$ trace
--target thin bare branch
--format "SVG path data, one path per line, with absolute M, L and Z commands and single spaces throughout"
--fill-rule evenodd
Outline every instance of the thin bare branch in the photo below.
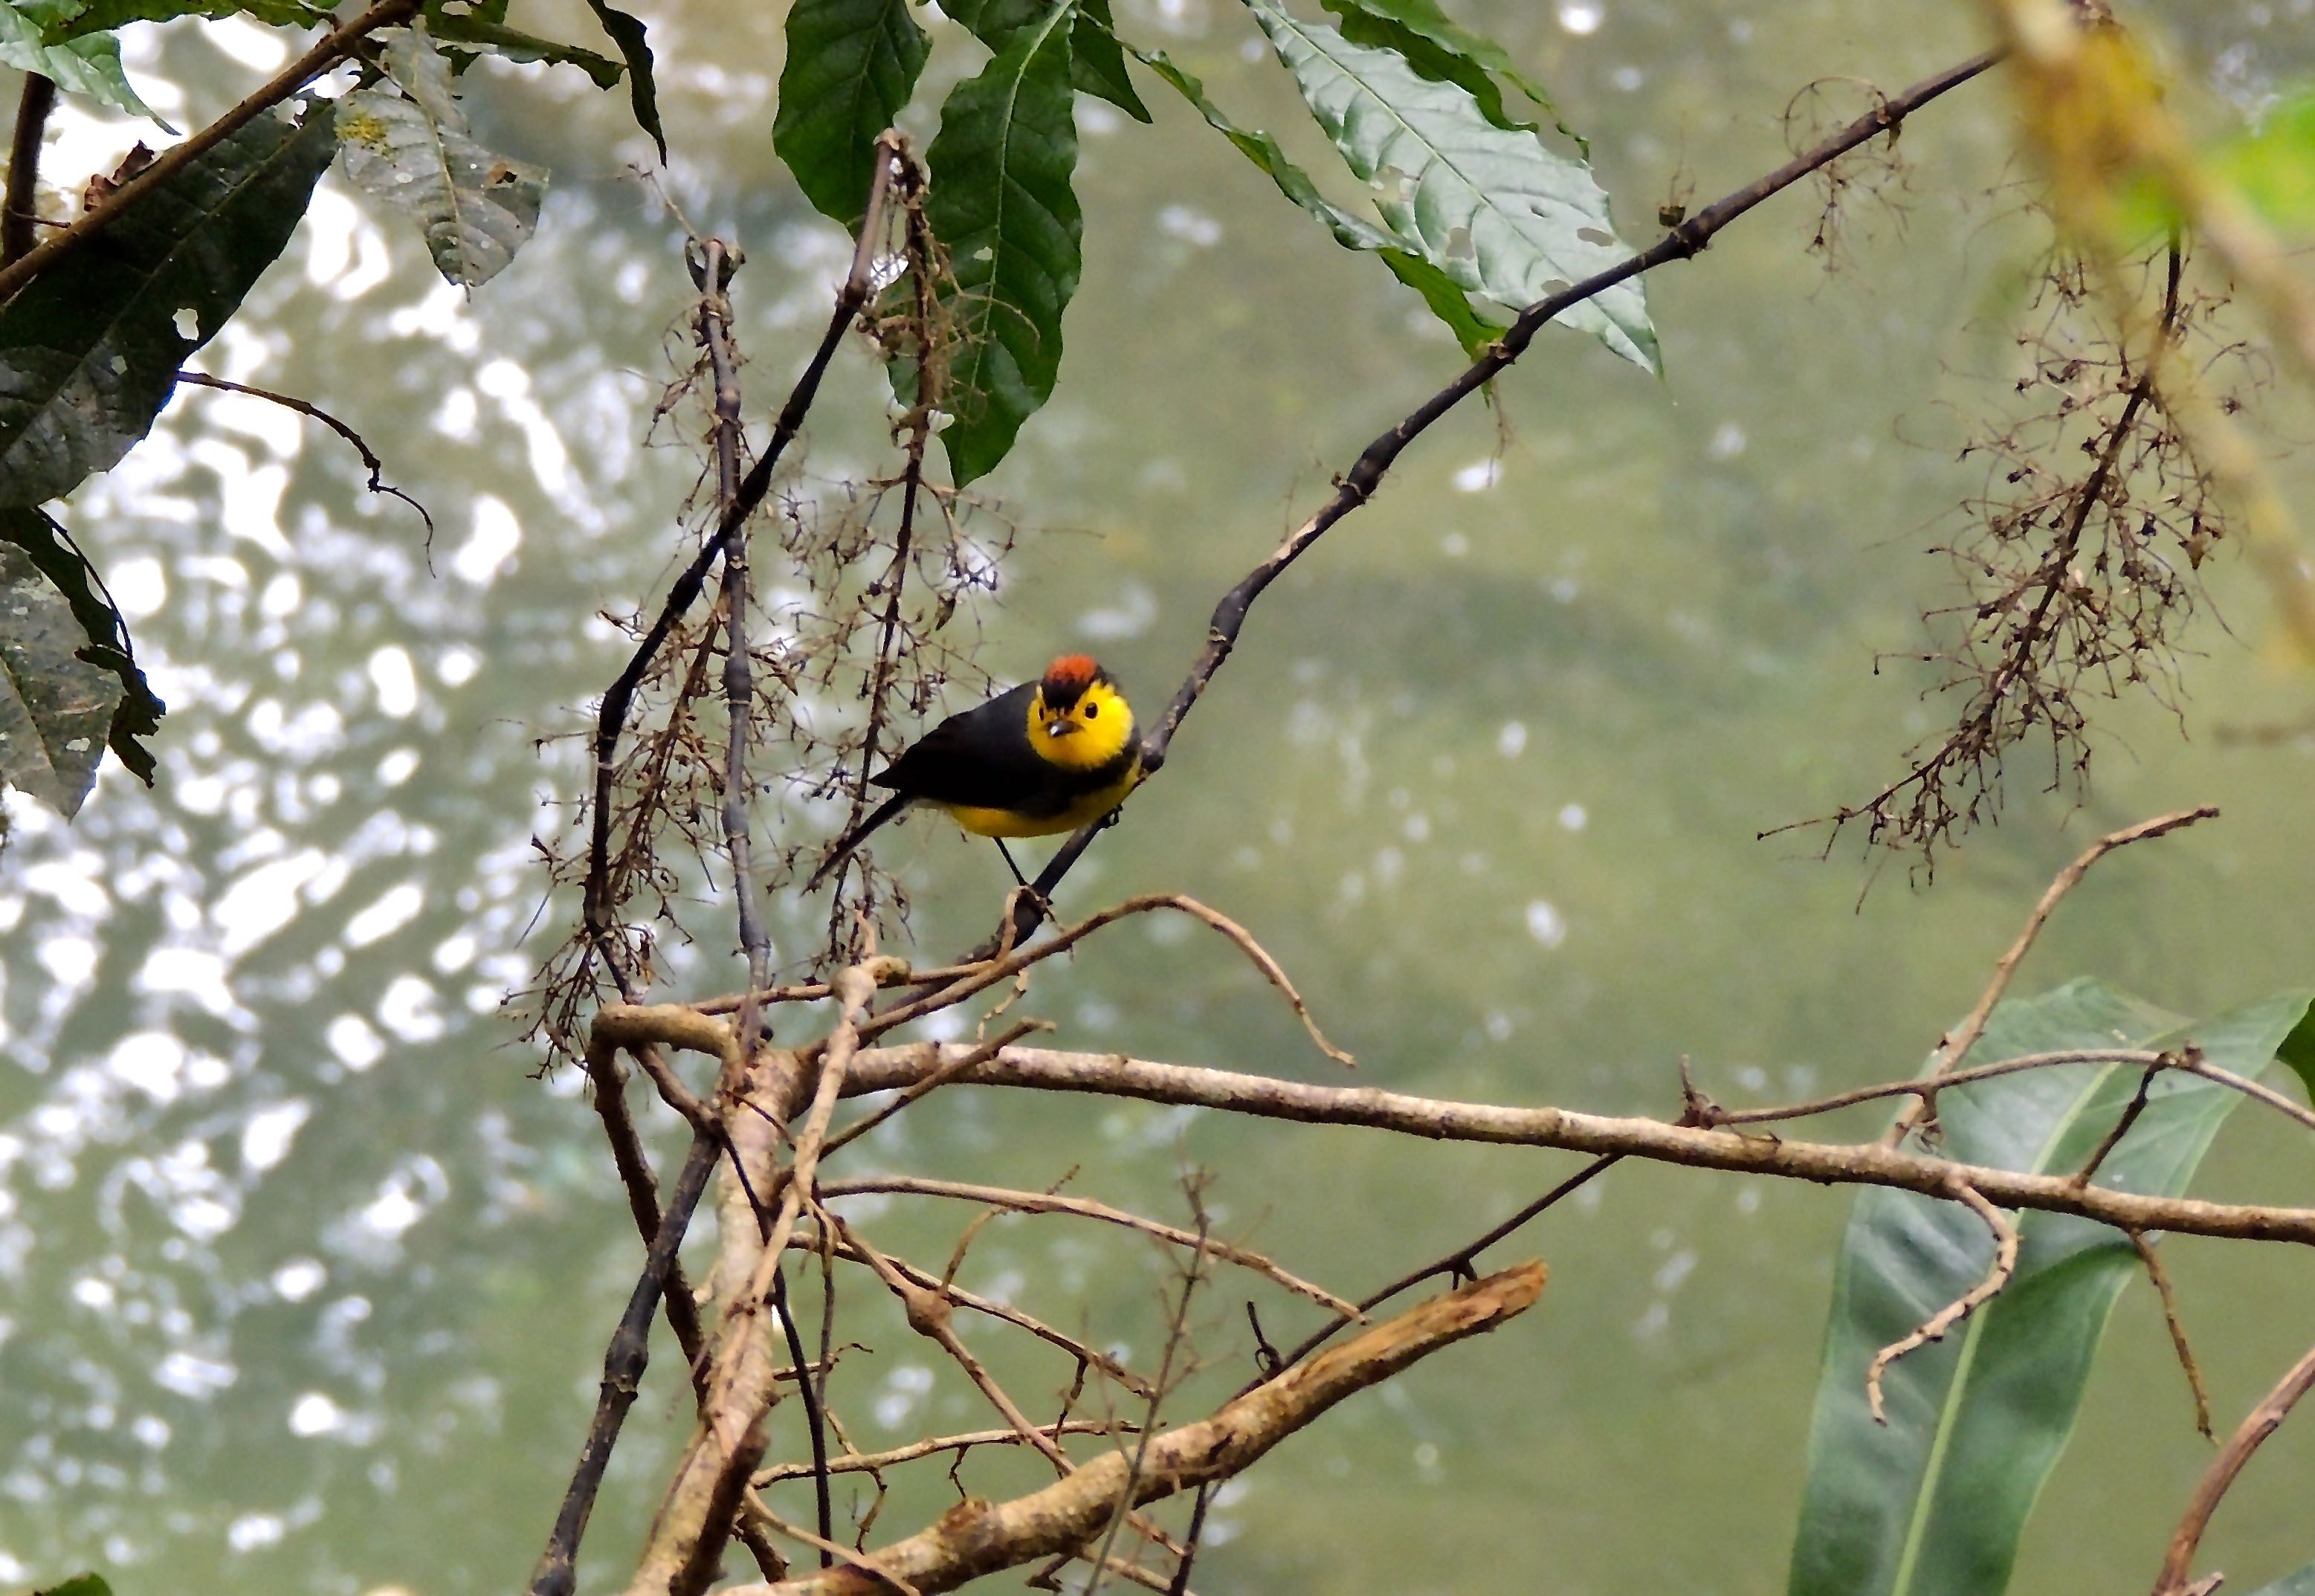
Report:
M 1026 1437 L 1007 1427 L 926 1438 L 906 1445 L 873 1453 L 843 1455 L 831 1458 L 828 1466 L 830 1473 L 871 1472 L 949 1451 L 963 1451 L 989 1446 L 1013 1447 L 1026 1444 Z M 1136 1433 L 1136 1426 L 1124 1419 L 1069 1420 L 1057 1424 L 1034 1427 L 1038 1432 L 1052 1440 L 1069 1435 L 1121 1435 Z M 758 1488 L 812 1476 L 812 1466 L 807 1462 L 773 1464 L 758 1470 L 753 1482 Z
M 2193 1559 L 2212 1516 L 2251 1457 L 2315 1385 L 2315 1349 L 2303 1355 L 2253 1408 L 2214 1458 L 2190 1498 L 2153 1589 L 2154 1596 L 2178 1596 L 2187 1589 Z
M 2175 1293 L 2155 1244 L 2142 1233 L 2133 1232 L 2131 1240 L 2157 1292 L 2167 1330 L 2191 1391 L 2197 1431 L 2205 1441 L 2216 1443 L 2206 1387 L 2178 1311 Z
M 423 505 L 407 492 L 383 482 L 383 461 L 352 426 L 308 400 L 275 391 L 237 383 L 188 369 L 181 369 L 175 377 L 178 382 L 261 399 L 323 423 L 355 448 L 368 474 L 367 486 L 370 492 L 399 499 L 420 515 L 426 528 L 430 545 L 436 529 L 431 517 Z
M 1995 1238 L 1995 1258 L 1986 1276 L 1908 1334 L 1879 1350 L 1868 1366 L 1865 1382 L 1869 1409 L 1876 1423 L 1886 1423 L 1883 1388 L 1884 1374 L 1898 1359 L 1940 1340 L 1977 1308 L 1995 1297 L 2014 1275 L 2019 1247 L 2018 1230 L 2003 1213 L 1965 1182 L 1956 1179 L 1948 1194 L 1970 1207 L 1984 1221 Z

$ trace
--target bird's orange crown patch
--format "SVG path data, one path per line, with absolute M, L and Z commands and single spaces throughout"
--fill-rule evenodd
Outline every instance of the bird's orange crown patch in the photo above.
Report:
M 1072 704 L 1101 676 L 1100 666 L 1089 656 L 1078 654 L 1058 657 L 1049 666 L 1042 679 L 1043 695 L 1048 703 L 1058 707 Z

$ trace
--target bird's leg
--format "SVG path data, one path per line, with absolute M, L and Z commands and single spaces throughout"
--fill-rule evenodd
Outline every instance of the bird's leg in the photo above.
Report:
M 1019 886 L 1025 889 L 1031 885 L 1028 880 L 1024 876 L 1017 864 L 1013 859 L 1002 838 L 991 838 L 995 842 Z

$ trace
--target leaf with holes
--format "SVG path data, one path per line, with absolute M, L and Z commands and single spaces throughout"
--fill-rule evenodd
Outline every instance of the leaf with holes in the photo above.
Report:
M 874 174 L 874 144 L 908 102 L 929 52 L 927 36 L 909 13 L 908 0 L 794 0 L 785 22 L 786 57 L 779 85 L 772 143 L 816 209 L 852 229 L 860 224 Z
M 384 50 L 386 69 L 403 93 L 363 89 L 339 100 L 338 128 L 347 153 L 347 173 L 360 186 L 417 220 L 438 270 L 452 283 L 470 288 L 484 283 L 504 269 L 535 228 L 548 177 L 544 169 L 501 156 L 475 142 L 451 88 L 448 66 L 420 24 L 397 32 Z
M 1033 25 L 1021 29 L 978 75 L 956 86 L 944 108 L 941 128 L 928 152 L 927 221 L 951 252 L 953 283 L 944 293 L 961 342 L 951 367 L 950 423 L 941 435 L 955 482 L 962 486 L 993 468 L 1010 449 L 1023 423 L 1051 396 L 1061 356 L 1061 318 L 1078 284 L 1081 263 L 1081 212 L 1071 185 L 1078 151 L 1070 76 L 1074 0 L 1060 0 Z M 914 390 L 915 376 L 896 368 L 892 378 L 904 394 Z
M 1417 290 L 1432 311 L 1452 330 L 1467 355 L 1475 357 L 1504 332 L 1504 327 L 1477 314 L 1461 288 L 1423 256 L 1404 249 L 1389 232 L 1324 198 L 1307 172 L 1287 156 L 1272 134 L 1237 126 L 1207 97 L 1201 81 L 1171 60 L 1163 51 L 1134 50 L 1137 58 L 1185 98 L 1206 120 L 1273 181 L 1286 198 L 1322 224 L 1344 248 L 1377 253 L 1400 280 Z
M 1398 245 L 1424 259 L 1462 288 L 1509 307 L 1522 307 L 1618 263 L 1629 255 L 1614 235 L 1608 200 L 1584 161 L 1548 149 L 1535 135 L 1494 125 L 1462 85 L 1426 78 L 1397 51 L 1355 44 L 1329 24 L 1297 19 L 1268 0 L 1246 0 L 1315 117 L 1358 178 L 1372 186 L 1379 212 Z M 1640 282 L 1632 279 L 1571 308 L 1558 319 L 1601 339 L 1610 349 L 1654 373 L 1661 371 L 1658 346 Z
M 0 544 L 26 558 L 64 599 L 85 642 L 75 651 L 78 661 L 111 672 L 120 679 L 119 701 L 106 729 L 106 741 L 123 765 L 150 787 L 156 773 L 154 755 L 138 740 L 157 732 L 164 707 L 136 663 L 126 622 L 84 554 L 56 520 L 40 510 L 19 507 L 0 510 Z
M 2008 1580 L 2028 1512 L 2071 1432 L 2094 1355 L 2120 1290 L 2142 1267 L 2129 1238 L 2111 1227 L 2072 1216 L 2035 1210 L 2018 1217 L 2018 1265 L 2001 1292 L 1937 1343 L 1907 1354 L 1885 1371 L 1885 1425 L 1871 1417 L 1864 1382 L 1872 1359 L 1986 1278 L 1995 1245 L 1983 1222 L 1964 1204 L 1873 1187 L 1858 1196 L 1838 1261 L 1808 1456 L 1807 1481 L 1788 1583 L 1790 1596 L 1999 1596 Z M 2061 1176 L 2080 1170 L 2124 1113 L 2145 1074 L 2135 1065 L 2077 1064 L 2015 1073 L 1939 1094 L 1945 1153 L 1956 1161 Z M 2087 980 L 1997 1009 L 1971 1060 L 1981 1062 L 2044 1051 L 2202 1047 L 2212 1064 L 2257 1077 L 2307 1014 L 2313 993 L 2296 991 L 2201 1023 L 2187 1023 Z M 2202 1077 L 2168 1071 L 2153 1077 L 2144 1111 L 2097 1170 L 2098 1184 L 2128 1192 L 2174 1196 L 2184 1190 L 2240 1094 Z
M 0 66 L 46 75 L 67 92 L 82 94 L 168 128 L 142 101 L 128 82 L 120 58 L 118 39 L 106 32 L 93 32 L 82 37 L 56 38 L 75 17 L 68 0 L 0 0 Z
M 161 183 L 63 268 L 42 274 L 0 308 L 0 507 L 39 503 L 68 492 L 89 474 L 108 469 L 148 430 L 186 358 L 217 334 L 256 279 L 284 249 L 336 146 L 330 105 L 315 105 L 300 127 L 272 112 L 261 115 Z

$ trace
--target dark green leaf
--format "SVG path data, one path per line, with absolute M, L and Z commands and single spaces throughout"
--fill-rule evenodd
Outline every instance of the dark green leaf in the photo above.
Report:
M 518 62 L 540 62 L 577 66 L 602 89 L 616 86 L 625 72 L 621 65 L 599 54 L 533 35 L 466 13 L 428 17 L 428 31 L 439 43 L 471 47 Z
M 31 795 L 69 818 L 75 814 L 93 784 L 122 688 L 118 676 L 77 657 L 84 635 L 67 601 L 21 548 L 0 542 L 0 782 Z
M 667 146 L 656 103 L 654 59 L 647 40 L 647 31 L 644 22 L 603 0 L 587 0 L 602 28 L 619 52 L 627 70 L 632 111 L 638 126 L 652 137 L 663 165 L 668 158 Z
M 1450 22 L 1432 0 L 1321 0 L 1326 9 L 1342 20 L 1342 32 L 1351 42 L 1395 50 L 1426 78 L 1457 84 L 1470 93 L 1490 122 L 1509 130 L 1533 130 L 1535 122 L 1509 113 L 1495 79 L 1500 76 L 1548 112 L 1553 105 L 1545 91 L 1520 72 L 1502 47 Z
M 347 174 L 363 189 L 392 203 L 418 222 L 438 270 L 450 282 L 471 288 L 483 284 L 502 270 L 534 230 L 548 175 L 541 168 L 507 159 L 475 142 L 451 88 L 448 66 L 420 24 L 396 33 L 385 49 L 386 66 L 403 95 L 370 89 L 347 94 L 339 102 L 338 129 L 347 150 Z
M 980 75 L 953 90 L 929 152 L 927 214 L 933 232 L 950 250 L 954 283 L 946 300 L 962 343 L 951 367 L 950 423 L 941 434 L 953 477 L 960 486 L 987 473 L 1008 452 L 1023 422 L 1050 397 L 1061 358 L 1061 316 L 1077 287 L 1081 263 L 1081 214 L 1071 183 L 1078 150 L 1070 82 L 1072 0 L 1060 0 L 1037 25 L 1021 31 Z M 896 371 L 895 380 L 913 387 L 914 376 Z
M 156 733 L 164 707 L 136 663 L 126 623 L 89 562 L 62 527 L 41 510 L 20 507 L 0 510 L 0 545 L 18 550 L 62 597 L 86 643 L 75 651 L 77 660 L 112 673 L 120 682 L 119 701 L 107 729 L 106 741 L 125 767 L 150 787 L 156 773 L 154 755 L 137 740 Z
M 216 19 L 242 14 L 271 26 L 307 27 L 330 20 L 329 6 L 303 0 L 44 0 L 58 15 L 44 33 L 44 42 L 52 43 L 117 29 L 135 22 L 171 20 L 183 15 Z M 17 0 L 21 9 L 32 10 L 31 5 Z
M 92 1573 L 75 1577 L 59 1585 L 43 1589 L 36 1592 L 34 1596 L 111 1596 L 111 1586 L 100 1576 Z
M 1081 0 L 1072 32 L 1072 80 L 1074 86 L 1117 106 L 1140 123 L 1149 123 L 1152 119 L 1128 76 L 1123 52 L 1114 30 L 1110 0 Z
M 299 127 L 273 112 L 261 115 L 161 183 L 61 270 L 43 273 L 0 309 L 0 506 L 38 503 L 68 492 L 90 473 L 108 469 L 145 433 L 169 395 L 183 359 L 212 338 L 288 243 L 336 147 L 331 106 L 315 104 Z
M 0 0 L 0 66 L 45 75 L 68 92 L 83 94 L 168 128 L 142 101 L 129 84 L 120 58 L 118 39 L 103 32 L 50 43 L 46 35 L 65 26 L 74 14 L 65 0 Z
M 2315 1100 L 2315 1011 L 2311 1011 L 2284 1040 L 2277 1053 L 2277 1060 L 2295 1072 L 2311 1100 Z
M 1375 189 L 1375 202 L 1397 245 L 1424 258 L 1459 285 L 1507 306 L 1524 306 L 1622 261 L 1628 253 L 1614 236 L 1608 201 L 1584 161 L 1550 151 L 1534 134 L 1505 130 L 1487 120 L 1469 93 L 1457 84 L 1426 79 L 1396 51 L 1354 44 L 1329 24 L 1299 20 L 1268 0 L 1247 1 L 1310 109 L 1357 177 Z M 1639 281 L 1630 279 L 1568 310 L 1559 320 L 1599 337 L 1613 350 L 1654 373 L 1660 370 L 1656 340 Z
M 815 208 L 851 229 L 860 225 L 874 174 L 874 144 L 907 103 L 929 51 L 927 36 L 909 13 L 908 0 L 795 0 L 785 22 L 786 52 L 773 130 L 773 145 Z
M 2027 1512 L 2071 1432 L 2092 1360 L 2117 1293 L 2142 1266 L 2127 1237 L 2095 1221 L 2036 1210 L 2018 1217 L 2018 1266 L 2001 1293 L 1946 1337 L 1900 1360 L 1885 1374 L 1886 1425 L 1870 1417 L 1864 1384 L 1870 1360 L 1985 1277 L 1994 1248 L 1985 1225 L 1965 1205 L 1876 1187 L 1858 1197 L 1839 1259 L 1808 1457 L 1808 1479 L 1787 1589 L 1794 1596 L 1997 1596 L 2006 1585 Z M 1938 1106 L 1947 1155 L 1959 1161 L 2054 1175 L 2077 1171 L 2125 1110 L 2144 1073 L 2125 1064 L 2088 1064 L 2021 1072 L 1941 1094 Z M 2193 1025 L 2089 981 L 2077 981 L 2038 999 L 1997 1009 L 1973 1062 L 2045 1051 L 2200 1044 L 2212 1062 L 2248 1077 L 2259 1074 L 2307 1013 L 2311 994 L 2299 991 Z M 2198 1077 L 2166 1072 L 2154 1078 L 2144 1113 L 2098 1171 L 2100 1184 L 2139 1193 L 2183 1192 L 2221 1124 L 2243 1096 Z
M 1268 176 L 1287 198 L 1321 223 L 1344 248 L 1378 253 L 1397 277 L 1421 294 L 1431 309 L 1452 329 L 1467 354 L 1475 357 L 1505 330 L 1475 313 L 1463 289 L 1429 261 L 1405 249 L 1386 230 L 1325 199 L 1307 173 L 1288 157 L 1270 133 L 1237 127 L 1206 95 L 1202 83 L 1161 52 L 1135 50 L 1136 58 L 1184 96 L 1210 124 Z

